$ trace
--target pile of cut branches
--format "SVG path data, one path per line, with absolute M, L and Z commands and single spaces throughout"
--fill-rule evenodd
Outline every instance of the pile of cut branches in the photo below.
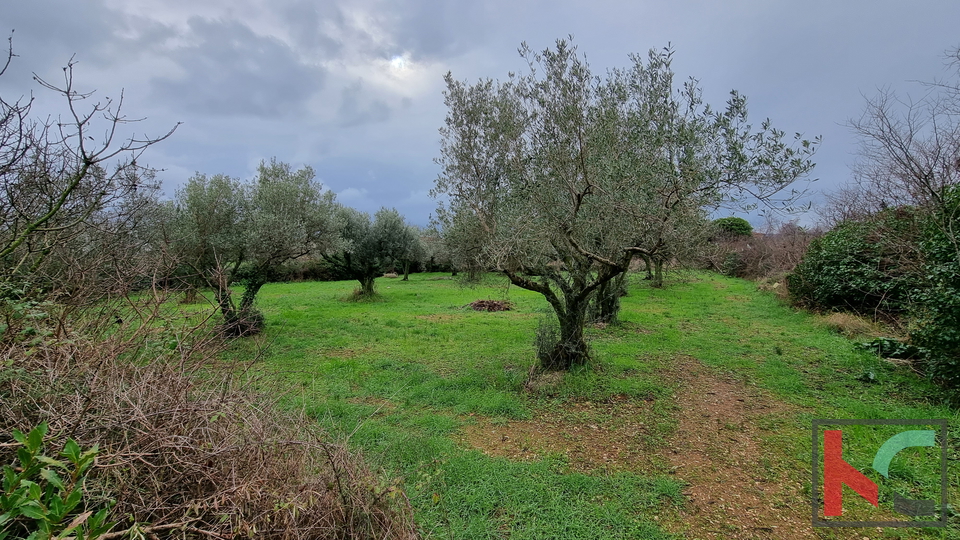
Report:
M 471 308 L 477 311 L 495 312 L 512 310 L 513 305 L 510 301 L 488 300 L 477 300 L 469 304 Z

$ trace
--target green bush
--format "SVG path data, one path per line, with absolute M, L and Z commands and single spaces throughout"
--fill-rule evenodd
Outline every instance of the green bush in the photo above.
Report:
M 923 240 L 920 247 L 924 260 L 921 284 L 912 295 L 914 321 L 910 336 L 912 342 L 928 351 L 928 374 L 951 388 L 960 388 L 960 248 L 957 244 L 957 237 L 952 233 L 960 227 L 960 186 L 954 186 L 945 193 L 943 207 L 926 223 Z
M 939 207 L 922 211 L 909 207 L 890 208 L 862 221 L 845 222 L 811 244 L 804 258 L 789 277 L 789 291 L 794 302 L 806 307 L 823 310 L 844 310 L 863 314 L 902 317 L 909 319 L 909 343 L 917 352 L 913 358 L 921 358 L 927 374 L 948 388 L 960 389 L 960 247 L 955 231 L 960 229 L 960 185 L 946 189 Z
M 728 276 L 741 277 L 744 269 L 744 263 L 742 254 L 738 252 L 732 251 L 725 255 L 721 268 L 723 274 Z
M 730 238 L 735 237 L 752 236 L 753 228 L 747 220 L 739 217 L 726 217 L 714 220 L 713 225 L 720 231 L 721 235 Z
M 29 540 L 44 540 L 54 538 L 65 538 L 69 533 L 77 540 L 90 540 L 98 538 L 115 525 L 106 520 L 110 508 L 102 508 L 94 512 L 83 507 L 82 483 L 97 454 L 96 447 L 83 452 L 74 440 L 69 438 L 61 454 L 67 462 L 51 458 L 43 454 L 43 440 L 48 430 L 47 423 L 42 423 L 26 435 L 14 429 L 12 435 L 18 445 L 17 452 L 17 466 L 6 465 L 2 467 L 3 478 L 0 496 L 0 540 L 8 538 L 25 538 Z
M 898 208 L 883 211 L 866 220 L 845 222 L 811 243 L 802 260 L 788 277 L 789 291 L 794 302 L 805 307 L 820 310 L 843 310 L 874 316 L 895 316 L 906 312 L 911 293 L 918 288 L 920 278 L 917 272 L 920 262 L 917 246 L 918 235 L 914 210 L 907 208 Z

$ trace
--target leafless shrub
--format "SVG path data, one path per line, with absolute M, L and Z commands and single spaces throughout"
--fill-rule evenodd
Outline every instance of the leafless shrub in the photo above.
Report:
M 761 279 L 766 278 L 774 283 L 783 283 L 782 277 L 791 271 L 801 260 L 810 242 L 819 235 L 819 231 L 802 228 L 793 223 L 780 223 L 772 222 L 767 224 L 764 233 L 754 233 L 751 237 L 720 240 L 712 243 L 705 252 L 705 265 L 712 270 L 729 275 L 750 279 Z
M 96 318 L 94 326 L 36 340 L 8 341 L 0 345 L 0 437 L 5 438 L 12 429 L 26 430 L 44 421 L 50 423 L 49 449 L 60 449 L 69 436 L 85 447 L 98 445 L 101 453 L 85 487 L 86 504 L 93 506 L 116 500 L 112 515 L 121 522 L 104 538 L 273 538 L 277 539 L 416 538 L 409 505 L 399 485 L 382 483 L 343 444 L 334 444 L 303 412 L 287 412 L 278 406 L 278 398 L 256 391 L 239 366 L 217 360 L 219 337 L 198 332 L 209 323 L 178 333 L 162 329 L 173 324 L 158 302 L 131 301 L 130 306 L 112 308 L 132 321 L 137 310 L 144 316 L 135 323 L 112 321 L 112 326 Z M 11 462 L 13 449 L 0 441 L 0 461 Z

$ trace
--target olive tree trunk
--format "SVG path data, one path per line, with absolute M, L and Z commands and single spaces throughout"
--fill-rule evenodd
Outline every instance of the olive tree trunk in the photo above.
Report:
M 563 371 L 586 364 L 590 358 L 588 346 L 583 332 L 587 309 L 589 301 L 567 301 L 566 309 L 556 312 L 560 326 L 559 340 L 550 352 L 540 358 L 541 368 L 552 371 Z
M 620 298 L 626 295 L 626 272 L 620 274 L 616 277 L 600 285 L 597 289 L 588 309 L 587 320 L 592 323 L 615 324 L 618 319 L 618 315 L 621 307 Z
M 358 278 L 361 285 L 360 296 L 369 298 L 375 295 L 375 275 L 370 274 L 364 275 Z

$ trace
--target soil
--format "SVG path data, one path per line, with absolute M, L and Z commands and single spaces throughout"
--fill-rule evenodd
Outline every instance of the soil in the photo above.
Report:
M 674 397 L 677 407 L 678 427 L 662 449 L 670 465 L 670 471 L 689 485 L 684 491 L 688 502 L 676 515 L 668 517 L 663 524 L 667 529 L 691 539 L 798 539 L 817 538 L 810 521 L 810 503 L 799 482 L 785 473 L 790 469 L 777 462 L 782 452 L 769 451 L 763 441 L 775 433 L 778 419 L 784 419 L 797 412 L 797 408 L 768 397 L 760 390 L 721 376 L 692 357 L 679 357 L 670 368 L 670 374 L 683 382 Z
M 570 471 L 587 473 L 644 468 L 650 464 L 650 456 L 643 438 L 651 430 L 645 421 L 650 415 L 650 404 L 643 402 L 637 403 L 622 395 L 600 403 L 587 401 L 565 405 L 563 413 L 552 410 L 542 411 L 529 420 L 511 421 L 475 416 L 475 423 L 466 426 L 460 435 L 460 443 L 479 449 L 488 455 L 517 460 L 537 460 L 549 455 L 564 455 Z
M 662 435 L 662 411 L 653 411 L 653 401 L 614 396 L 605 402 L 568 403 L 540 411 L 529 420 L 515 421 L 478 417 L 459 434 L 460 442 L 492 455 L 518 460 L 535 460 L 552 453 L 565 456 L 571 470 L 594 475 L 621 469 L 649 475 L 670 474 L 684 482 L 687 501 L 680 509 L 665 508 L 654 519 L 667 530 L 689 540 L 738 539 L 814 539 L 823 536 L 861 540 L 884 537 L 880 529 L 814 529 L 811 523 L 809 495 L 805 492 L 796 462 L 789 462 L 789 454 L 777 447 L 780 428 L 791 423 L 783 422 L 802 410 L 772 398 L 764 391 L 718 373 L 691 357 L 679 357 L 663 372 L 663 379 L 677 385 L 673 396 L 675 429 L 667 436 Z

